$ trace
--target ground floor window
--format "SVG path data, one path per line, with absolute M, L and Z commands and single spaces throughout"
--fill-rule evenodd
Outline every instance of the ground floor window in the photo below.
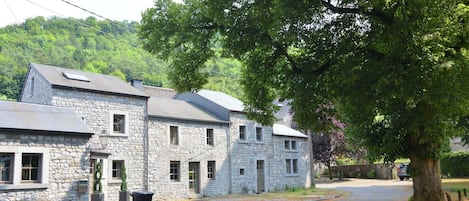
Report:
M 50 155 L 48 148 L 28 147 L 0 146 L 0 189 L 24 189 L 47 188 Z M 23 184 L 29 184 L 27 185 L 21 185 Z
M 27 183 L 39 183 L 40 181 L 41 160 L 42 157 L 41 154 L 25 153 L 23 154 L 22 155 L 22 174 L 21 178 L 22 182 Z
M 173 181 L 179 181 L 180 179 L 180 162 L 178 161 L 170 161 L 170 180 Z
M 113 160 L 112 163 L 112 179 L 117 180 L 121 180 L 122 174 L 122 168 L 124 165 L 124 161 L 122 160 Z
M 298 174 L 298 159 L 286 159 L 286 174 Z
M 0 153 L 0 183 L 4 183 L 2 184 L 8 183 L 12 183 L 12 171 L 13 171 L 12 167 L 14 159 L 14 154 L 10 153 Z
M 215 161 L 208 161 L 207 164 L 207 178 L 209 179 L 213 179 L 211 180 L 215 179 L 215 175 L 216 165 Z

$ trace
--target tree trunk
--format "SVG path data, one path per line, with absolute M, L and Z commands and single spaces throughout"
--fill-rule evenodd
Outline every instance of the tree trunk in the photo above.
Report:
M 413 197 L 413 201 L 446 201 L 445 193 L 442 188 L 441 176 L 440 167 L 440 161 L 435 159 L 419 159 L 419 157 L 411 157 L 411 172 L 413 180 L 413 190 L 414 192 Z
M 328 169 L 329 177 L 330 180 L 333 180 L 332 171 L 330 162 L 327 162 L 326 164 Z

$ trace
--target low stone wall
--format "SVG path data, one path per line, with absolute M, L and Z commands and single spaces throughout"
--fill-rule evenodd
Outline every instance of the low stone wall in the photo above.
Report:
M 345 178 L 359 178 L 382 179 L 392 179 L 397 178 L 397 170 L 393 166 L 385 164 L 369 164 L 365 165 L 351 165 L 335 166 L 331 167 L 334 177 L 340 177 L 342 171 L 342 176 Z

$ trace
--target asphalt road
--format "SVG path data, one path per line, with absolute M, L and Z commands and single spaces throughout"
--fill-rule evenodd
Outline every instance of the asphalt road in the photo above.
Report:
M 318 188 L 326 188 L 343 190 L 349 192 L 348 194 L 340 197 L 335 200 L 340 201 L 407 201 L 412 194 L 412 181 L 385 180 L 359 179 L 350 179 L 346 181 L 337 181 L 324 183 L 320 183 L 315 186 Z

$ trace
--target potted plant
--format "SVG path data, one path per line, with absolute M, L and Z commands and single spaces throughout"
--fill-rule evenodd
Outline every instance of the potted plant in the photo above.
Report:
M 130 193 L 127 189 L 127 180 L 126 182 L 127 177 L 126 172 L 125 163 L 122 163 L 121 172 L 121 179 L 122 183 L 121 184 L 121 188 L 119 194 L 119 200 L 122 201 L 129 201 Z
M 94 174 L 93 192 L 91 195 L 91 201 L 104 201 L 104 195 L 102 192 L 102 185 L 101 181 L 102 177 L 102 162 L 101 160 L 96 164 L 96 168 Z

